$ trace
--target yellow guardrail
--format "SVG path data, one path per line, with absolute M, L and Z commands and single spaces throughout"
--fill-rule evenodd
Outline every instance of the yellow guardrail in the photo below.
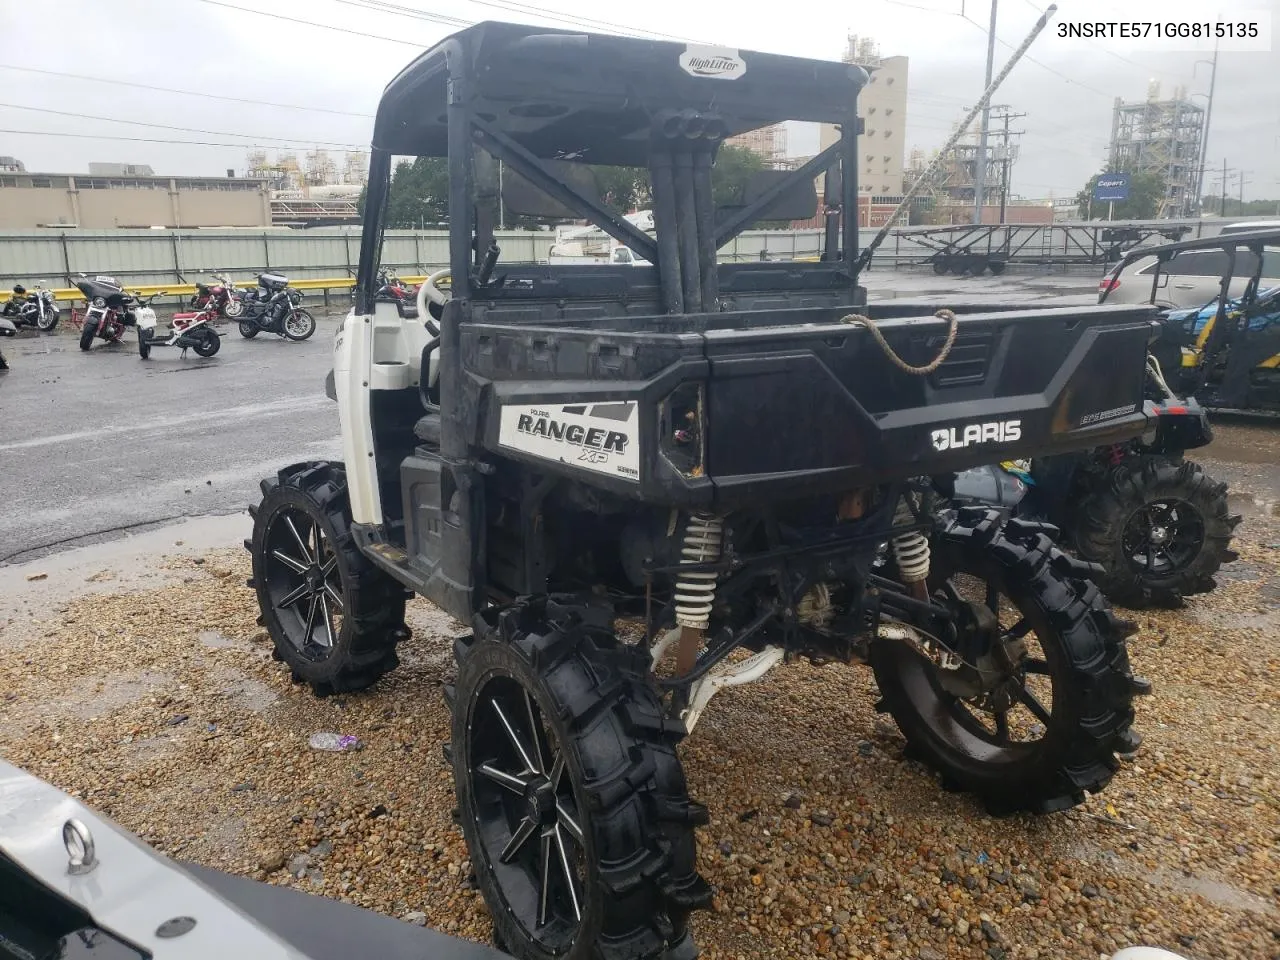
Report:
M 126 283 L 125 288 L 128 292 L 145 297 L 163 293 L 176 297 L 189 297 L 197 292 L 194 284 L 174 284 L 135 285 Z M 320 278 L 289 280 L 289 287 L 301 290 L 333 290 L 352 289 L 355 285 L 355 279 L 350 277 L 341 278 Z M 84 295 L 78 288 L 64 288 L 51 290 L 56 300 L 63 301 L 85 300 Z M 398 278 L 406 284 L 419 284 L 425 280 L 425 276 L 408 276 Z M 235 281 L 237 288 L 242 290 L 255 288 L 257 279 L 244 282 Z

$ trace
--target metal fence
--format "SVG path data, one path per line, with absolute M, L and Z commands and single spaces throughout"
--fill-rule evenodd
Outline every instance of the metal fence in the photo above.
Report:
M 18 283 L 46 282 L 50 287 L 72 287 L 79 273 L 112 275 L 127 285 L 187 284 L 208 279 L 214 272 L 225 272 L 238 281 L 249 281 L 258 273 L 271 270 L 299 280 L 338 279 L 354 277 L 361 240 L 358 226 L 309 229 L 129 230 L 36 230 L 0 233 L 0 291 Z M 778 231 L 746 231 L 719 252 L 721 261 L 809 258 L 818 255 L 821 242 L 820 229 Z M 382 261 L 402 275 L 421 275 L 448 264 L 448 236 L 446 231 L 387 230 Z M 496 236 L 506 263 L 544 261 L 555 236 L 548 231 L 499 231 Z M 918 262 L 932 251 L 911 240 L 913 229 L 896 230 L 877 255 L 877 263 Z M 868 242 L 876 231 L 860 230 L 859 246 Z
M 337 227 L 302 231 L 289 229 L 215 230 L 37 230 L 0 233 L 0 284 L 44 282 L 53 287 L 72 287 L 78 274 L 109 274 L 127 285 L 189 284 L 221 271 L 245 282 L 262 271 L 279 272 L 296 279 L 342 278 L 355 276 L 360 244 L 360 229 Z M 385 234 L 382 263 L 402 274 L 424 274 L 448 264 L 448 234 L 444 231 L 390 230 Z M 817 255 L 821 239 L 820 230 L 799 231 L 752 231 L 743 234 L 721 251 L 723 261 L 758 260 L 762 253 L 779 260 Z M 496 238 L 506 263 L 546 261 L 555 235 L 547 231 L 497 231 Z

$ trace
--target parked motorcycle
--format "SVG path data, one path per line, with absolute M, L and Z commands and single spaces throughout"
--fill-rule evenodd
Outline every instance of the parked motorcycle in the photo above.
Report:
M 13 337 L 17 335 L 17 329 L 12 321 L 0 316 L 0 337 Z M 3 352 L 0 352 L 0 373 L 9 370 L 9 366 Z
M 378 279 L 379 285 L 374 298 L 392 298 L 398 300 L 411 300 L 416 296 L 417 290 L 409 286 L 396 275 L 394 271 L 382 270 L 379 274 Z
M 213 323 L 219 318 L 219 306 L 215 299 L 209 298 L 201 311 L 175 314 L 171 319 L 169 331 L 157 333 L 156 312 L 148 306 L 139 307 L 135 312 L 138 331 L 138 348 L 140 357 L 144 360 L 149 359 L 152 347 L 176 347 L 182 349 L 184 358 L 188 349 L 193 349 L 202 359 L 214 356 L 220 348 L 221 338 Z
M 100 275 L 91 278 L 82 274 L 75 284 L 85 297 L 88 307 L 83 319 L 79 344 L 81 350 L 89 351 L 95 338 L 110 342 L 120 342 L 127 328 L 136 327 L 139 309 L 148 309 L 158 293 L 146 298 L 125 292 L 122 284 L 113 277 Z
M 35 290 L 28 292 L 22 284 L 14 285 L 12 297 L 0 310 L 0 315 L 11 319 L 16 327 L 30 327 L 43 332 L 52 332 L 58 324 L 60 311 L 52 292 L 42 284 L 37 284 Z
M 264 273 L 259 275 L 257 288 L 246 294 L 242 302 L 244 311 L 238 322 L 240 334 L 247 339 L 253 339 L 259 333 L 274 333 L 282 338 L 294 341 L 304 341 L 314 334 L 317 322 L 308 311 L 298 306 L 301 299 L 301 292 L 288 286 L 288 278 L 281 275 Z
M 244 311 L 243 300 L 244 292 L 239 289 L 230 278 L 223 274 L 214 274 L 214 279 L 219 282 L 214 285 L 196 284 L 197 293 L 189 300 L 189 306 L 202 311 L 208 303 L 214 302 L 219 316 L 232 319 L 239 317 Z

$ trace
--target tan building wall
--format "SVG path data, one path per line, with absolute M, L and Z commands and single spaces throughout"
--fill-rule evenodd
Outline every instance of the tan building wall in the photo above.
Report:
M 34 174 L 22 177 L 0 177 L 0 229 L 25 229 L 63 224 L 88 229 L 105 229 L 135 227 L 250 227 L 270 225 L 270 198 L 267 185 L 219 179 L 128 178 L 128 185 L 112 185 L 100 178 Z M 53 185 L 25 185 L 35 181 Z
M 863 119 L 864 131 L 859 140 L 859 163 L 858 174 L 860 194 L 866 196 L 901 196 L 904 191 L 903 176 L 907 134 L 906 125 L 908 80 L 908 58 L 903 56 L 861 58 L 851 49 L 844 57 L 844 62 L 858 63 L 870 72 L 870 83 L 860 92 L 858 114 Z M 824 149 L 837 141 L 838 132 L 833 124 L 822 124 L 819 146 Z

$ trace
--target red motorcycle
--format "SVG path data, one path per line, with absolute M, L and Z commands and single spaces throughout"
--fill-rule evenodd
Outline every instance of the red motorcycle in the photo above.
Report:
M 113 277 L 101 275 L 90 278 L 82 274 L 74 283 L 89 304 L 84 315 L 73 314 L 73 321 L 80 329 L 80 350 L 89 351 L 97 338 L 111 343 L 120 342 L 126 330 L 138 325 L 139 317 L 155 316 L 150 304 L 156 298 L 164 295 L 163 291 L 146 297 L 126 292 L 122 284 Z
M 375 295 L 376 298 L 393 298 L 399 300 L 407 300 L 412 301 L 416 296 L 417 288 L 409 286 L 392 271 L 383 271 L 379 272 L 379 287 Z
M 196 284 L 196 294 L 189 300 L 189 305 L 196 310 L 202 310 L 211 303 L 215 306 L 219 317 L 235 318 L 243 314 L 244 306 L 242 301 L 243 293 L 226 275 L 215 274 L 214 279 L 219 282 L 214 285 Z

